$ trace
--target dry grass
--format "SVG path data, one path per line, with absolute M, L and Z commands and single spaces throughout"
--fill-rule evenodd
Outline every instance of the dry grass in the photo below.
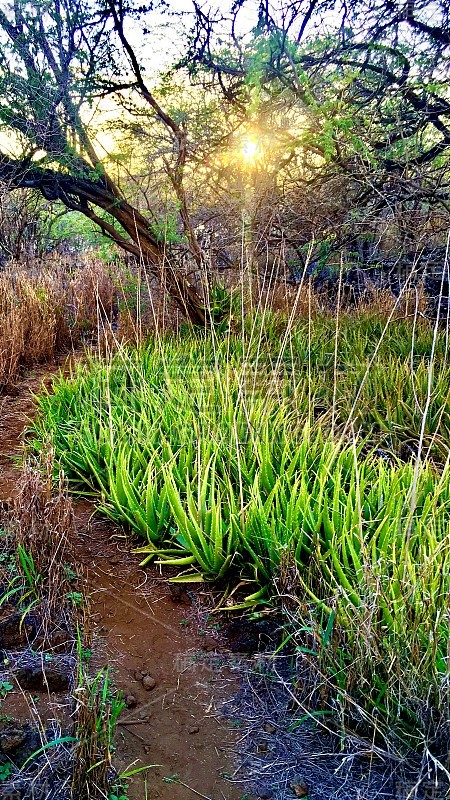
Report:
M 110 680 L 108 669 L 102 670 L 93 678 L 88 678 L 81 662 L 81 668 L 78 678 L 78 685 L 75 691 L 76 704 L 75 713 L 75 727 L 74 734 L 77 741 L 72 785 L 72 796 L 80 800 L 99 800 L 110 796 L 111 784 L 116 774 L 112 767 L 113 740 L 116 723 L 124 705 L 120 694 L 116 694 Z
M 389 316 L 395 320 L 418 316 L 427 316 L 428 301 L 422 284 L 403 290 L 399 298 L 387 288 L 382 289 L 368 283 L 355 309 L 355 301 L 352 296 L 346 297 L 344 292 L 340 293 L 339 302 L 340 308 L 343 312 L 369 314 L 383 318 Z M 261 305 L 271 311 L 289 313 L 293 319 L 314 319 L 318 314 L 322 316 L 328 312 L 333 313 L 333 303 L 327 298 L 327 293 L 314 290 L 311 281 L 306 281 L 295 286 L 286 283 L 278 282 L 262 293 L 260 301 Z
M 366 290 L 364 299 L 359 305 L 358 310 L 363 314 L 371 313 L 381 317 L 391 315 L 392 320 L 412 318 L 416 316 L 422 317 L 427 314 L 428 302 L 423 285 L 419 284 L 404 291 L 398 299 L 389 289 L 379 289 L 369 285 Z
M 134 263 L 119 261 L 112 266 L 91 255 L 86 255 L 75 262 L 71 259 L 55 256 L 43 263 L 38 261 L 27 263 L 11 262 L 0 276 L 0 390 L 14 381 L 22 368 L 41 362 L 50 361 L 56 353 L 79 346 L 81 342 L 96 344 L 102 354 L 116 349 L 119 342 L 138 344 L 149 333 L 173 328 L 176 321 L 172 308 L 165 303 L 159 285 Z
M 177 330 L 180 321 L 173 307 L 166 302 L 159 286 L 137 265 L 119 261 L 113 268 L 91 255 L 82 258 L 75 264 L 70 260 L 55 256 L 44 264 L 37 262 L 27 264 L 12 262 L 0 276 L 0 390 L 11 383 L 23 367 L 51 360 L 57 352 L 87 341 L 96 341 L 100 353 L 108 353 L 116 349 L 118 344 L 129 343 L 137 345 L 150 333 L 161 333 L 167 330 Z M 233 304 L 251 316 L 258 312 L 288 313 L 291 321 L 332 314 L 333 305 L 324 293 L 314 291 L 310 280 L 294 286 L 282 281 L 271 281 L 265 286 L 250 276 L 248 285 L 222 285 L 225 292 L 233 290 Z M 425 315 L 427 303 L 423 289 L 419 286 L 403 292 L 399 300 L 389 290 L 367 289 L 358 306 L 360 313 L 384 316 L 391 313 L 394 319 Z M 346 301 L 343 295 L 339 301 L 342 311 L 346 311 Z
M 29 460 L 25 462 L 18 486 L 18 491 L 13 505 L 11 526 L 17 548 L 27 555 L 27 562 L 36 581 L 36 591 L 47 609 L 51 619 L 56 611 L 60 612 L 63 608 L 71 587 L 68 565 L 73 563 L 73 554 L 71 542 L 74 532 L 74 519 L 72 502 L 68 495 L 66 483 L 63 473 L 59 474 L 57 487 L 53 486 L 54 459 L 52 450 L 48 450 L 42 462 Z M 19 559 L 23 572 L 23 561 Z M 26 579 L 30 579 L 29 574 L 25 574 Z
M 278 312 L 286 312 L 292 315 L 292 319 L 306 319 L 313 318 L 319 313 L 323 314 L 326 309 L 326 307 L 319 294 L 314 291 L 311 281 L 306 281 L 296 286 L 283 282 L 279 282 L 264 291 L 261 297 L 261 305 L 271 311 Z
M 39 281 L 24 274 L 14 275 L 7 273 L 0 278 L 0 328 L 1 332 L 0 355 L 0 384 L 7 383 L 16 375 L 21 364 L 28 364 L 50 358 L 55 350 L 57 339 L 61 337 L 61 323 L 60 314 L 56 312 L 61 301 L 45 275 Z
M 112 319 L 114 300 L 117 290 L 114 277 L 102 261 L 87 258 L 75 269 L 60 259 L 54 259 L 44 266 L 37 264 L 25 265 L 11 263 L 0 276 L 0 387 L 7 385 L 16 377 L 22 367 L 50 360 L 61 349 L 77 345 L 84 336 L 95 333 Z
M 11 559 L 4 554 L 14 554 L 14 571 L 18 571 L 21 579 L 17 594 L 20 604 L 27 606 L 26 613 L 32 609 L 39 622 L 39 632 L 23 651 L 9 652 L 9 659 L 0 677 L 12 681 L 11 667 L 31 670 L 44 664 L 49 653 L 53 672 L 58 669 L 68 679 L 72 708 L 70 728 L 40 717 L 36 706 L 32 705 L 33 721 L 37 719 L 43 749 L 49 748 L 44 757 L 38 750 L 29 770 L 14 770 L 5 788 L 13 798 L 23 785 L 35 796 L 43 796 L 51 786 L 51 796 L 81 800 L 98 800 L 111 796 L 111 784 L 117 779 L 112 764 L 114 730 L 124 703 L 111 682 L 108 669 L 102 670 L 92 678 L 89 674 L 89 662 L 86 656 L 92 646 L 93 622 L 82 567 L 76 563 L 73 542 L 75 532 L 73 508 L 63 473 L 57 471 L 52 450 L 46 449 L 40 459 L 26 459 L 18 484 L 18 490 L 13 505 L 1 520 L 8 534 L 0 568 L 6 564 L 5 583 L 16 584 L 15 578 L 11 583 Z M 61 641 L 53 636 L 64 629 L 64 652 L 52 650 L 54 644 L 60 649 Z

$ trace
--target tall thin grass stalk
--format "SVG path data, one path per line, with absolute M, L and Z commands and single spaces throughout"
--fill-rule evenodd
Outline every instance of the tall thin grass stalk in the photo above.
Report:
M 344 436 L 347 432 L 349 427 L 352 423 L 354 418 L 354 414 L 358 405 L 364 386 L 372 366 L 375 362 L 377 357 L 386 333 L 399 305 L 403 295 L 405 295 L 415 271 L 415 267 L 414 265 L 406 281 L 402 286 L 399 294 L 389 314 L 380 337 L 364 374 L 357 392 L 350 412 L 348 421 L 344 429 Z
M 343 271 L 343 258 L 341 255 L 338 285 L 338 291 L 336 313 L 336 326 L 335 330 L 334 353 L 333 385 L 332 413 L 331 426 L 331 432 L 333 436 L 335 432 L 336 401 L 337 395 L 337 380 L 338 376 L 337 373 L 338 351 L 339 325 L 340 320 L 342 281 Z
M 433 388 L 433 380 L 435 361 L 435 353 L 440 321 L 440 315 L 445 275 L 448 270 L 448 257 L 450 242 L 450 230 L 447 239 L 444 268 L 443 268 L 435 323 L 428 367 L 427 390 L 426 399 L 422 415 L 413 481 L 411 489 L 410 508 L 411 519 L 408 524 L 407 532 L 408 539 L 411 533 L 412 517 L 416 502 L 417 486 L 419 473 L 422 466 L 422 454 L 424 441 L 425 427 L 431 403 Z M 446 338 L 448 333 L 446 330 Z

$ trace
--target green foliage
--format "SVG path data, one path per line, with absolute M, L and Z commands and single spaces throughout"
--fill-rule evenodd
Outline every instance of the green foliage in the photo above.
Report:
M 167 210 L 158 217 L 158 219 L 152 219 L 150 226 L 154 235 L 159 242 L 164 242 L 172 244 L 179 243 L 185 241 L 184 236 L 179 233 L 178 226 L 178 210 Z
M 77 797 L 90 797 L 92 786 L 101 787 L 101 794 L 105 797 L 115 796 L 111 783 L 111 761 L 114 748 L 114 739 L 118 718 L 125 706 L 121 692 L 117 692 L 112 684 L 110 668 L 101 669 L 94 677 L 87 676 L 85 650 L 80 630 L 78 632 L 77 646 L 78 662 L 78 674 L 75 695 L 77 702 L 75 735 L 73 740 L 75 744 L 75 766 L 72 790 Z M 115 783 L 120 786 L 120 781 Z
M 13 770 L 13 765 L 9 762 L 8 762 L 4 764 L 0 764 L 0 782 L 3 781 L 7 780 L 11 775 Z
M 114 262 L 117 258 L 117 247 L 109 240 L 103 236 L 98 226 L 85 216 L 77 211 L 71 211 L 56 218 L 51 227 L 51 233 L 55 243 L 66 243 L 72 252 L 83 252 L 90 249 L 106 263 Z M 112 217 L 105 213 L 100 212 L 100 216 L 109 222 L 112 222 Z
M 9 691 L 10 691 L 14 688 L 12 683 L 8 682 L 10 681 L 4 680 L 0 682 L 0 699 L 4 699 L 7 695 Z
M 140 350 L 122 350 L 107 364 L 93 360 L 78 368 L 70 379 L 60 377 L 39 400 L 41 414 L 34 426 L 37 447 L 51 439 L 65 472 L 76 489 L 98 494 L 102 510 L 143 537 L 143 564 L 156 557 L 158 563 L 179 567 L 178 581 L 204 581 L 227 578 L 234 584 L 242 580 L 252 590 L 241 603 L 229 596 L 228 607 L 251 607 L 268 600 L 274 584 L 284 583 L 293 572 L 298 594 L 328 620 L 321 638 L 323 655 L 338 682 L 352 673 L 348 666 L 361 644 L 360 637 L 371 619 L 379 660 L 365 658 L 360 687 L 352 686 L 370 710 L 381 709 L 392 728 L 407 736 L 421 729 L 417 703 L 426 696 L 434 709 L 446 702 L 448 621 L 446 611 L 450 587 L 450 478 L 447 458 L 450 438 L 449 371 L 445 356 L 445 334 L 437 337 L 432 396 L 425 422 L 424 455 L 436 460 L 416 464 L 409 449 L 405 464 L 398 456 L 404 446 L 416 447 L 426 402 L 432 331 L 426 324 L 413 328 L 405 321 L 392 322 L 383 335 L 383 321 L 368 314 L 357 319 L 342 318 L 339 332 L 330 318 L 317 318 L 311 330 L 301 321 L 288 329 L 289 346 L 278 346 L 284 339 L 281 319 L 269 315 L 257 326 L 249 322 L 243 337 L 187 335 L 184 340 L 153 340 Z M 342 631 L 346 644 L 331 654 L 335 630 Z M 395 664 L 395 679 L 381 664 Z M 359 430 L 358 440 L 347 437 L 350 430 Z
M 32 554 L 27 552 L 23 546 L 19 544 L 17 550 L 18 561 L 22 572 L 29 588 L 29 592 L 37 598 L 39 597 L 38 591 L 41 580 L 41 576 L 36 567 Z
M 209 287 L 207 309 L 208 317 L 212 325 L 216 327 L 216 332 L 222 334 L 226 332 L 240 313 L 241 298 L 238 292 L 229 289 L 219 283 L 217 283 Z

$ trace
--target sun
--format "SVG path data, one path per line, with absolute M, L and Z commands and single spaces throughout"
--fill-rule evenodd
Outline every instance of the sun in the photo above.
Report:
M 257 140 L 253 138 L 249 137 L 245 137 L 243 141 L 241 151 L 243 159 L 248 162 L 253 162 L 257 157 L 260 153 L 260 146 Z

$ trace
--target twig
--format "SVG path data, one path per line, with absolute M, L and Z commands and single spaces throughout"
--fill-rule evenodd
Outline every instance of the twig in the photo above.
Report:
M 213 799 L 197 791 L 197 790 L 180 780 L 177 780 L 176 783 L 186 788 L 192 792 L 196 795 L 200 797 L 204 800 L 213 800 Z

